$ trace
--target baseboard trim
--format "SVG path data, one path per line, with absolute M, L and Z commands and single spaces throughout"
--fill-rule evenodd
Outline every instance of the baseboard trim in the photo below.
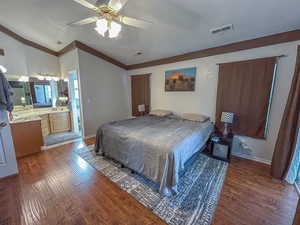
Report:
M 89 136 L 85 136 L 84 139 L 87 139 L 92 138 L 97 136 L 95 135 L 87 135 Z
M 45 151 L 43 150 L 46 150 L 57 147 L 67 144 L 72 143 L 76 141 L 79 141 L 83 139 L 81 138 L 76 138 L 78 139 L 74 139 L 63 142 L 60 143 L 47 146 L 43 146 L 42 145 L 41 150 Z
M 233 155 L 238 157 L 247 159 L 255 161 L 269 165 L 271 165 L 271 161 L 269 160 L 264 159 L 251 155 L 244 154 L 242 153 L 235 153 L 237 152 L 233 153 Z
M 20 174 L 16 173 L 13 173 L 13 174 L 3 177 L 0 177 L 0 181 L 4 181 L 4 180 L 16 177 Z

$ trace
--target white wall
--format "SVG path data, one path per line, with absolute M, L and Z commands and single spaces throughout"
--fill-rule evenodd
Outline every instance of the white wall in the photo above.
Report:
M 84 124 L 85 137 L 95 135 L 97 130 L 100 125 L 110 121 L 128 118 L 129 114 L 129 107 L 127 99 L 127 80 L 126 71 L 110 63 L 83 51 L 78 50 L 80 84 L 82 99 L 81 98 L 82 105 Z
M 244 156 L 241 152 L 236 152 L 235 154 L 269 163 L 271 160 L 280 124 L 290 87 L 295 65 L 298 42 L 294 42 L 253 49 L 220 55 L 180 62 L 129 71 L 129 75 L 152 73 L 151 78 L 151 103 L 152 109 L 169 109 L 176 112 L 189 112 L 200 113 L 209 115 L 214 121 L 215 117 L 218 74 L 218 68 L 217 63 L 231 62 L 264 57 L 273 56 L 284 54 L 288 56 L 279 59 L 277 78 L 274 93 L 272 106 L 270 114 L 269 129 L 269 133 L 266 140 L 262 140 L 244 137 L 242 138 L 253 151 Z M 164 73 L 166 70 L 190 67 L 197 66 L 196 89 L 194 92 L 164 92 Z M 131 106 L 130 91 L 128 93 L 128 101 Z M 129 91 L 130 89 L 130 77 L 128 77 Z
M 5 50 L 4 51 L 5 55 L 4 56 L 0 56 L 0 65 L 1 65 L 5 66 L 10 74 L 24 74 L 24 75 L 28 73 L 27 68 L 27 64 L 25 55 L 24 46 L 23 44 L 15 40 L 0 32 L 0 48 Z
M 49 54 L 39 50 L 23 44 L 1 32 L 0 33 L 0 48 L 4 50 L 5 55 L 0 57 L 0 64 L 5 66 L 8 70 L 8 73 L 11 74 L 28 75 L 28 76 L 32 75 L 36 73 L 43 73 L 51 75 L 55 75 L 60 76 L 60 68 L 59 64 L 58 57 Z
M 78 51 L 79 50 L 75 49 L 71 51 L 70 51 L 59 57 L 60 71 L 62 77 L 67 78 L 68 78 L 68 73 L 72 71 L 79 71 L 78 55 Z
M 37 49 L 25 45 L 24 47 L 25 51 L 25 55 L 27 62 L 27 67 L 28 75 L 32 75 L 38 73 L 46 74 L 56 76 L 60 76 L 60 69 L 59 60 L 57 56 L 54 56 L 46 53 Z

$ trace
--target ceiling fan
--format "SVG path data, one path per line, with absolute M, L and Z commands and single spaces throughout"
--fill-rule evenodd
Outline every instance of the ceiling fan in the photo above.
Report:
M 108 35 L 109 38 L 114 38 L 118 36 L 122 28 L 121 24 L 125 24 L 131 26 L 139 28 L 147 28 L 151 23 L 146 21 L 130 17 L 124 16 L 118 13 L 124 6 L 128 0 L 97 0 L 96 5 L 94 5 L 85 0 L 74 0 L 74 1 L 91 10 L 97 14 L 95 16 L 76 21 L 67 25 L 73 26 L 86 25 L 84 24 L 96 23 L 95 29 L 98 33 L 104 37 Z

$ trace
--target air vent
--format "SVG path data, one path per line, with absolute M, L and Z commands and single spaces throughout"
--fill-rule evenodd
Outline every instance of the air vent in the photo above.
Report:
M 209 31 L 213 34 L 215 34 L 221 32 L 222 32 L 233 29 L 233 24 L 227 24 L 229 25 L 224 25 L 220 27 L 214 28 Z

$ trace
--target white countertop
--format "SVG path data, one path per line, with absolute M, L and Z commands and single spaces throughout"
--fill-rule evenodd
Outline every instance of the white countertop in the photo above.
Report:
M 58 108 L 43 108 L 33 109 L 21 111 L 13 112 L 14 119 L 11 121 L 10 122 L 11 124 L 28 122 L 32 121 L 36 121 L 41 120 L 41 116 L 43 115 L 57 113 L 69 112 L 68 108 L 66 107 L 60 107 Z

